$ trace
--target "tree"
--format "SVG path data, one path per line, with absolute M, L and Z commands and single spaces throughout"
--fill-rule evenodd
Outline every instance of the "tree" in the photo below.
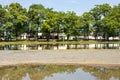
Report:
M 78 19 L 78 16 L 73 12 L 68 11 L 65 15 L 64 18 L 64 26 L 63 24 L 64 33 L 66 34 L 67 38 L 68 41 L 70 36 L 74 36 L 77 29 L 75 29 L 76 24 Z
M 55 12 L 54 10 L 54 14 L 56 17 L 56 26 L 54 26 L 54 32 L 57 33 L 58 41 L 59 39 L 59 34 L 62 33 L 63 33 L 63 29 L 64 23 L 65 12 Z
M 100 27 L 102 27 L 99 21 L 106 17 L 111 11 L 111 6 L 108 4 L 103 4 L 101 5 L 95 5 L 97 6 L 90 11 L 90 12 L 92 15 L 94 19 L 93 18 L 94 22 L 94 26 L 93 24 L 95 30 L 94 37 L 95 35 L 95 39 L 99 36 L 103 36 L 104 34 L 103 35 L 104 31 L 103 33 L 104 30 L 101 29 L 105 29 Z
M 115 21 L 116 22 L 115 25 L 116 26 L 115 29 L 116 27 L 117 37 L 119 35 L 120 37 L 120 5 L 119 3 L 116 7 L 115 5 L 111 11 L 110 17 L 113 17 L 111 19 Z
M 26 32 L 26 27 L 28 19 L 27 17 L 27 13 L 26 9 L 22 7 L 19 3 L 13 3 L 8 6 L 6 6 L 6 12 L 5 16 L 6 20 L 5 27 L 6 30 L 5 30 L 7 34 L 8 32 L 7 37 L 9 34 L 13 34 L 10 36 L 16 37 L 16 40 L 21 34 Z
M 93 30 L 94 32 L 93 27 L 93 17 L 90 12 L 85 12 L 82 16 L 82 21 L 83 25 L 82 30 L 83 28 L 84 39 L 89 39 L 89 35 Z
M 0 7 L 0 37 L 4 37 L 4 28 L 5 20 L 5 16 L 6 10 L 5 12 L 4 6 L 3 8 L 1 4 Z
M 54 40 L 54 33 L 56 32 L 55 28 L 56 30 L 57 23 L 56 16 L 54 12 L 50 9 L 48 9 L 48 13 L 46 17 L 47 17 L 46 20 L 42 23 L 41 28 L 41 32 L 43 33 L 43 37 L 44 35 L 47 39 L 48 42 L 50 38 L 53 38 Z M 53 36 L 51 36 L 51 33 L 53 33 Z
M 112 9 L 111 10 L 109 14 L 104 17 L 101 21 L 101 23 L 103 30 L 105 40 L 109 40 L 109 37 L 114 37 L 119 34 L 116 33 L 120 31 L 120 18 L 119 20 L 120 15 L 120 11 L 119 8 L 120 10 L 120 5 L 119 5 L 117 6 L 116 6 Z M 118 8 L 118 6 L 119 6 L 119 7 Z
M 18 3 L 12 3 L 3 7 L 4 6 L 0 5 L 0 37 L 5 37 L 6 40 L 10 40 L 11 38 L 20 39 L 21 34 L 26 33 L 30 36 L 28 37 L 34 37 L 37 41 L 38 37 L 38 32 L 42 33 L 42 37 L 48 38 L 47 39 L 48 42 L 51 37 L 53 39 L 58 38 L 59 41 L 59 35 L 60 33 L 64 33 L 67 37 L 67 40 L 70 40 L 70 36 L 74 37 L 76 41 L 79 35 L 84 35 L 85 40 L 86 39 L 89 39 L 89 35 L 94 35 L 96 40 L 99 37 L 97 36 L 102 36 L 105 40 L 109 40 L 109 37 L 115 37 L 119 35 L 120 35 L 120 4 L 116 5 L 117 6 L 112 7 L 108 4 L 97 5 L 92 9 L 88 12 L 86 12 L 81 16 L 76 15 L 76 13 L 72 11 L 65 12 L 61 12 L 55 11 L 51 8 L 45 8 L 43 5 L 39 4 L 34 4 L 30 6 L 28 11 L 24 8 Z M 54 36 L 57 34 L 57 37 Z
M 32 5 L 31 5 L 28 12 L 29 22 L 28 34 L 30 34 L 30 36 L 34 36 L 37 40 L 38 34 L 38 32 L 40 32 L 42 22 L 46 19 L 46 10 L 43 5 L 39 4 L 34 4 Z

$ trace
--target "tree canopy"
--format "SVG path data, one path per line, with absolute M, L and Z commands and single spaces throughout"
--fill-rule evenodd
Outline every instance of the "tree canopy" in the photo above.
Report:
M 41 4 L 34 4 L 30 6 L 28 10 L 25 8 L 23 8 L 21 4 L 17 3 L 11 3 L 10 5 L 6 5 L 4 6 L 0 5 L 0 39 L 3 38 L 6 40 L 8 40 L 12 38 L 16 39 L 20 39 L 20 36 L 25 33 L 27 33 L 28 37 L 28 38 L 33 37 L 37 40 L 38 38 L 38 33 L 42 33 L 43 38 L 44 36 L 48 42 L 51 37 L 53 40 L 56 33 L 59 39 L 59 37 L 60 33 L 64 33 L 67 37 L 67 40 L 69 40 L 70 36 L 73 36 L 76 41 L 79 36 L 84 36 L 84 39 L 89 39 L 89 36 L 94 36 L 96 40 L 99 36 L 103 37 L 105 40 L 109 40 L 109 37 L 115 37 L 120 35 L 120 4 L 117 5 L 112 7 L 108 4 L 94 5 L 96 6 L 89 11 L 84 13 L 80 16 L 78 15 L 73 11 L 69 11 L 65 12 L 61 11 L 54 11 L 54 9 L 45 7 Z

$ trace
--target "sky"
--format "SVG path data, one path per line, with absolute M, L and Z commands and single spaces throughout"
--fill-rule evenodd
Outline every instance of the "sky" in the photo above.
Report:
M 120 4 L 120 0 L 0 0 L 0 4 L 5 5 L 9 5 L 11 3 L 17 3 L 15 2 L 19 3 L 25 8 L 29 9 L 29 6 L 33 4 L 41 4 L 45 6 L 47 8 L 53 8 L 53 10 L 58 11 L 66 11 L 64 12 L 69 11 L 74 11 L 77 15 L 81 15 L 85 12 L 87 12 L 91 10 L 91 9 L 95 7 L 95 5 L 97 5 L 107 3 L 111 5 L 112 6 L 114 6 Z

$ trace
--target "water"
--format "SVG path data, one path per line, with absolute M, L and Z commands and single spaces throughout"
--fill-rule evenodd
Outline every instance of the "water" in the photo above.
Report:
M 66 44 L 54 44 L 56 45 L 50 44 L 41 44 L 43 45 L 39 44 L 35 44 L 29 45 L 22 44 L 18 45 L 0 45 L 0 50 L 60 50 L 75 49 L 120 49 L 120 44 L 76 44 L 72 45 Z
M 76 65 L 72 66 L 68 65 L 70 66 L 64 65 L 65 66 L 59 65 L 41 65 L 39 66 L 26 66 L 12 67 L 8 67 L 0 68 L 0 80 L 120 80 L 120 67 L 106 67 L 108 68 L 100 67 L 94 67 L 82 66 L 78 66 Z

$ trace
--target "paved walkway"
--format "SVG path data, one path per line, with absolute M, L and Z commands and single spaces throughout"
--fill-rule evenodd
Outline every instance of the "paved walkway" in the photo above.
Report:
M 22 64 L 20 65 L 25 64 L 34 64 L 32 63 L 37 64 L 69 64 L 73 65 L 71 64 L 87 65 L 110 65 L 114 66 L 115 65 L 120 66 L 120 50 L 112 50 L 108 49 L 110 50 L 105 49 L 107 50 L 99 49 L 98 50 L 92 49 L 82 49 L 80 50 L 47 50 L 41 51 L 43 50 L 39 51 L 0 51 L 0 66 L 15 65 Z

